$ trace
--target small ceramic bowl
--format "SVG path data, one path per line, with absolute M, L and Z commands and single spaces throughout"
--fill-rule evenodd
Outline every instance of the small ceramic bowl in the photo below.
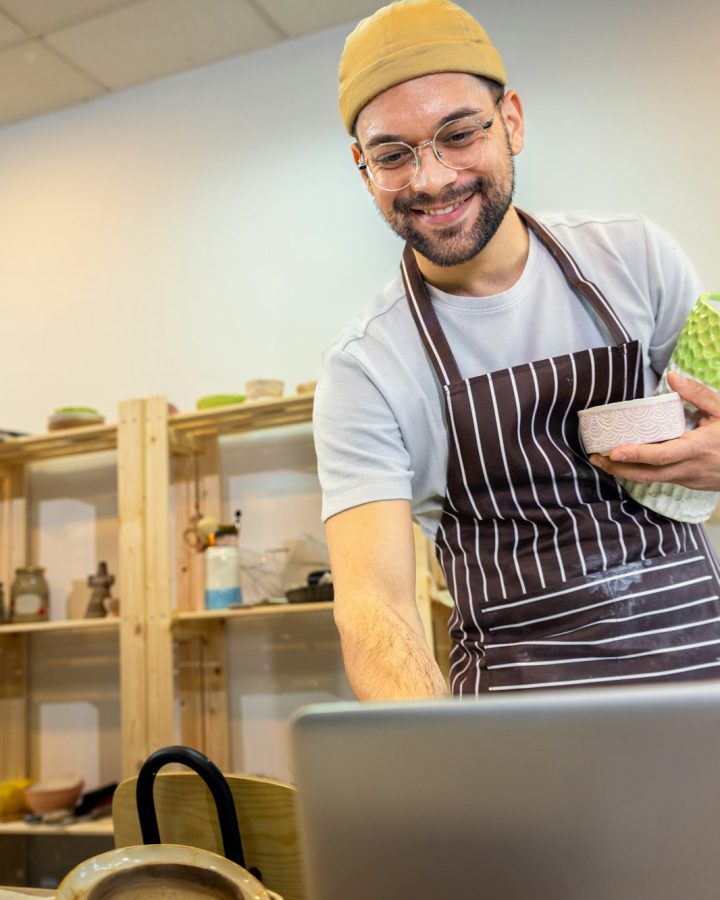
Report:
M 597 453 L 608 456 L 612 449 L 622 444 L 641 444 L 659 442 L 679 437 L 685 432 L 685 418 L 682 400 L 677 393 L 672 392 L 649 397 L 592 407 L 578 412 L 581 439 L 588 454 Z
M 24 793 L 25 803 L 32 812 L 38 814 L 48 813 L 66 809 L 73 810 L 84 787 L 84 779 L 74 776 L 70 776 L 66 778 L 43 782 L 39 782 L 25 789 Z
M 258 379 L 245 382 L 246 392 L 248 400 L 253 400 L 275 398 L 283 397 L 284 382 L 279 380 L 265 379 Z

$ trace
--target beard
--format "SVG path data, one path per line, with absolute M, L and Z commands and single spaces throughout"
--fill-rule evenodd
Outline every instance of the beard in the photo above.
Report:
M 383 216 L 391 229 L 417 252 L 433 264 L 440 267 L 451 267 L 467 262 L 481 252 L 494 236 L 503 220 L 512 202 L 515 186 L 515 172 L 514 161 L 508 145 L 507 163 L 500 176 L 478 176 L 461 187 L 453 186 L 435 196 L 421 192 L 410 197 L 396 198 L 390 212 Z M 413 209 L 422 209 L 429 206 L 444 207 L 469 196 L 470 192 L 478 193 L 482 201 L 481 207 L 476 219 L 469 226 L 463 223 L 449 225 L 445 228 L 434 229 L 431 235 L 416 229 L 413 219 Z

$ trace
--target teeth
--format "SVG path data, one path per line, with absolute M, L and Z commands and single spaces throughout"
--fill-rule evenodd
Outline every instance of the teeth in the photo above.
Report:
M 433 216 L 442 215 L 448 214 L 463 204 L 465 202 L 464 200 L 454 204 L 441 209 L 428 210 L 424 210 L 425 214 Z

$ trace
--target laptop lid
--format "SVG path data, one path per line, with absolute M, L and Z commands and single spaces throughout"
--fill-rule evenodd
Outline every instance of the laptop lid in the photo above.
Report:
M 720 684 L 530 692 L 469 702 L 456 700 L 375 704 L 342 703 L 308 706 L 293 719 L 291 735 L 304 859 L 311 900 L 463 900 L 474 897 L 503 900 L 716 900 L 720 895 Z

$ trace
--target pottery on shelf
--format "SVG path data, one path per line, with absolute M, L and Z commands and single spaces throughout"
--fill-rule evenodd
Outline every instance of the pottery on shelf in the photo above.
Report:
M 36 783 L 24 789 L 24 797 L 27 807 L 36 814 L 43 814 L 63 810 L 73 810 L 82 792 L 84 785 L 83 779 L 78 776 L 69 776 L 66 778 Z

